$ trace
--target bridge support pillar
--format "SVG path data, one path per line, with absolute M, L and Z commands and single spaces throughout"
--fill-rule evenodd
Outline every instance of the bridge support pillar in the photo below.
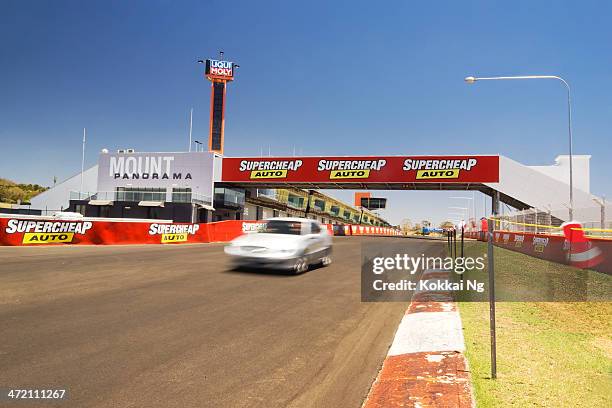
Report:
M 500 192 L 498 191 L 494 191 L 492 197 L 492 214 L 495 216 L 499 214 L 500 210 L 499 205 L 500 207 Z

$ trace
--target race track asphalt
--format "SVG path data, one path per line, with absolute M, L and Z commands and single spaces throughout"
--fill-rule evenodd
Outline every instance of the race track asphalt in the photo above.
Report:
M 360 407 L 383 360 L 408 303 L 361 303 L 360 298 L 360 258 L 362 243 L 397 243 L 401 238 L 338 237 L 334 239 L 334 263 L 326 268 L 318 268 L 297 276 L 249 271 L 230 271 L 221 244 L 205 244 L 162 246 L 120 246 L 4 247 L 0 249 L 0 388 L 66 388 L 70 398 L 60 402 L 22 402 L 6 406 L 107 407 Z M 441 248 L 442 242 L 404 239 L 405 244 L 417 252 Z

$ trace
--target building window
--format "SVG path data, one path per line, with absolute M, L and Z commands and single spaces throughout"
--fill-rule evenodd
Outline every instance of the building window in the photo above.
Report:
M 273 217 L 279 217 L 279 211 L 277 210 L 273 210 Z
M 288 198 L 288 205 L 289 205 L 295 208 L 303 208 L 304 206 L 304 197 L 297 196 L 289 193 Z
M 111 207 L 109 206 L 100 206 L 99 209 L 99 215 L 100 217 L 109 218 L 110 216 Z
M 198 211 L 198 219 L 200 223 L 207 223 L 209 218 L 209 211 L 203 208 L 199 208 Z
M 172 202 L 183 203 L 187 203 L 191 202 L 192 197 L 191 194 L 191 188 L 172 188 Z
M 245 200 L 245 194 L 244 190 L 231 189 L 231 188 L 216 187 L 214 190 L 214 197 L 215 207 L 219 206 L 220 207 L 236 208 L 244 206 Z
M 116 192 L 116 196 L 115 201 L 139 202 L 140 201 L 157 201 L 166 202 L 166 188 L 139 188 L 117 187 Z
M 86 212 L 86 205 L 84 204 L 76 204 L 75 207 L 75 212 L 79 213 L 84 216 L 85 216 Z
M 325 203 L 324 201 L 319 199 L 315 199 L 314 201 L 314 205 L 315 209 L 319 210 L 320 211 L 324 211 L 325 207 Z
M 161 219 L 162 217 L 162 208 L 158 207 L 148 207 L 148 217 L 146 218 L 153 219 Z
M 273 200 L 277 200 L 276 194 L 276 190 L 272 189 L 257 189 L 256 191 L 256 195 L 257 197 L 261 197 Z

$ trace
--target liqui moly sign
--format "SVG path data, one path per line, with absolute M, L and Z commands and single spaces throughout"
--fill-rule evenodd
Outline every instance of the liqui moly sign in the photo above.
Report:
M 205 74 L 209 77 L 232 80 L 234 75 L 233 67 L 234 69 L 234 62 L 206 59 L 206 65 Z

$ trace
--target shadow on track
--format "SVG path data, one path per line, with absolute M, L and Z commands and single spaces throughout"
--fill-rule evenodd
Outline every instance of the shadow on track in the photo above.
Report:
M 227 269 L 222 273 L 241 274 L 255 274 L 271 276 L 286 277 L 295 277 L 306 274 L 311 273 L 319 269 L 323 269 L 325 267 L 319 263 L 310 265 L 309 269 L 305 272 L 297 274 L 291 269 L 284 270 L 280 269 L 268 269 L 264 268 L 250 267 L 240 266 Z

